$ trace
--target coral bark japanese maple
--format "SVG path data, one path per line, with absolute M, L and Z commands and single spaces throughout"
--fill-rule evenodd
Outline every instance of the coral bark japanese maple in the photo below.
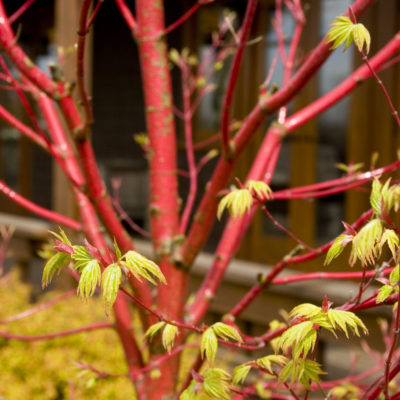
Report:
M 23 51 L 12 25 L 22 13 L 28 12 L 33 1 L 26 1 L 14 15 L 7 15 L 4 3 L 0 0 L 0 79 L 16 92 L 31 121 L 29 127 L 0 105 L 0 118 L 53 157 L 67 177 L 79 211 L 79 221 L 44 208 L 15 192 L 4 182 L 0 182 L 0 191 L 22 207 L 61 226 L 84 233 L 84 245 L 72 244 L 63 231 L 55 233 L 54 253 L 46 265 L 43 279 L 46 285 L 60 268 L 69 268 L 79 282 L 78 293 L 85 298 L 101 288 L 110 321 L 62 332 L 36 336 L 26 336 L 0 332 L 0 336 L 10 339 L 30 341 L 47 339 L 99 329 L 115 329 L 119 336 L 128 368 L 128 377 L 135 386 L 138 399 L 154 400 L 171 398 L 194 399 L 201 395 L 219 399 L 248 398 L 268 389 L 274 398 L 290 399 L 307 398 L 311 391 L 329 391 L 337 398 L 341 385 L 346 383 L 363 398 L 396 398 L 390 387 L 400 371 L 397 346 L 400 324 L 400 308 L 394 310 L 393 331 L 387 334 L 387 351 L 380 360 L 380 366 L 359 376 L 352 375 L 340 381 L 320 380 L 324 367 L 315 361 L 320 331 L 364 334 L 368 329 L 354 312 L 397 302 L 398 296 L 398 270 L 399 250 L 398 227 L 392 215 L 400 206 L 399 185 L 379 181 L 381 176 L 399 169 L 400 162 L 361 172 L 348 170 L 348 174 L 334 180 L 273 192 L 269 187 L 285 137 L 351 93 L 359 83 L 373 77 L 381 87 L 395 122 L 400 125 L 398 114 L 377 73 L 396 63 L 400 45 L 400 34 L 396 35 L 374 55 L 368 56 L 370 39 L 367 29 L 357 21 L 377 0 L 354 0 L 349 10 L 340 10 L 331 30 L 305 58 L 298 60 L 298 49 L 306 21 L 301 0 L 276 0 L 274 26 L 278 39 L 278 54 L 284 66 L 283 82 L 276 92 L 269 92 L 269 77 L 261 88 L 259 99 L 237 129 L 231 129 L 232 106 L 245 49 L 252 40 L 252 27 L 259 0 L 248 0 L 241 25 L 235 33 L 229 15 L 216 30 L 212 45 L 216 54 L 210 63 L 225 62 L 233 51 L 233 56 L 222 105 L 220 133 L 207 143 L 218 141 L 221 151 L 205 191 L 198 187 L 198 171 L 212 157 L 208 153 L 198 161 L 194 153 L 202 144 L 193 144 L 193 119 L 199 101 L 214 88 L 206 83 L 210 67 L 203 65 L 188 50 L 168 49 L 168 33 L 189 20 L 198 9 L 219 0 L 199 0 L 172 25 L 165 27 L 164 8 L 170 4 L 161 0 L 136 0 L 135 10 L 124 0 L 115 0 L 115 4 L 136 42 L 139 56 L 148 136 L 139 138 L 149 163 L 149 189 L 150 238 L 154 252 L 152 262 L 135 251 L 134 242 L 121 223 L 119 204 L 111 198 L 101 177 L 91 142 L 91 129 L 95 117 L 84 80 L 84 62 L 87 34 L 101 9 L 102 1 L 82 0 L 76 40 L 76 89 L 64 78 L 61 65 L 53 65 L 51 76 L 40 69 Z M 239 300 L 222 322 L 207 326 L 202 322 L 226 272 L 258 208 L 301 247 L 301 253 L 286 255 Z M 276 221 L 268 210 L 271 201 L 328 196 L 372 182 L 371 210 L 364 212 L 353 225 L 345 224 L 343 235 L 314 250 Z M 248 336 L 236 326 L 235 320 L 264 289 L 292 282 L 316 279 L 353 279 L 359 282 L 358 296 L 334 309 L 328 299 L 321 299 L 321 305 L 302 304 L 292 310 L 286 323 L 272 322 L 270 330 L 257 337 Z M 288 104 L 316 74 L 333 51 L 343 43 L 356 46 L 364 63 L 335 88 L 294 113 L 289 114 Z M 219 214 L 226 208 L 231 212 L 214 255 L 214 260 L 199 290 L 189 303 L 188 284 L 190 269 L 209 236 L 221 198 Z M 327 270 L 282 277 L 278 276 L 287 266 L 302 263 L 328 253 L 327 260 L 335 259 L 349 242 L 353 247 L 349 264 L 360 261 L 364 267 L 361 272 L 331 272 Z M 213 366 L 219 345 L 252 351 L 264 348 L 269 343 L 274 343 L 276 353 L 238 366 L 231 375 Z M 274 113 L 277 120 L 270 125 L 249 169 L 247 178 L 234 189 L 228 188 L 238 159 L 262 125 Z M 189 178 L 189 192 L 180 205 L 178 179 L 176 116 L 182 119 L 188 170 L 182 172 Z M 291 14 L 296 26 L 287 52 L 282 28 L 282 11 L 285 6 Z M 174 103 L 170 70 L 173 65 L 181 71 L 182 111 Z M 193 347 L 199 350 L 196 360 L 189 367 L 180 358 L 182 350 Z M 270 376 L 269 380 L 244 384 L 251 368 Z M 135 306 L 139 310 L 141 328 L 146 334 L 144 339 L 132 329 L 132 313 Z M 384 269 L 375 266 L 386 243 L 393 254 Z M 367 299 L 363 294 L 374 276 L 384 285 Z M 79 364 L 102 378 L 112 376 L 91 366 Z M 368 386 L 362 380 L 377 372 L 381 376 Z M 187 342 L 189 333 L 195 333 L 202 340 L 195 344 Z M 5 323 L 38 312 L 35 308 L 21 316 L 10 317 Z M 62 296 L 42 307 L 52 307 Z M 45 129 L 38 122 L 39 116 L 45 121 Z M 202 197 L 195 209 L 196 194 Z M 231 35 L 229 43 L 221 39 Z

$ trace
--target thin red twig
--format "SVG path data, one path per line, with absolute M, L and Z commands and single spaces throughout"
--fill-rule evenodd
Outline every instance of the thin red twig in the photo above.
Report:
M 258 2 L 258 0 L 248 0 L 245 14 L 239 40 L 238 47 L 235 54 L 226 90 L 222 107 L 221 122 L 221 127 L 222 153 L 225 158 L 231 158 L 232 149 L 230 144 L 229 133 L 229 125 L 230 111 L 237 80 L 239 76 L 239 72 L 248 36 L 249 36 L 253 21 Z
M 102 4 L 103 4 L 105 0 L 98 0 L 96 4 L 95 8 L 87 23 L 87 27 L 86 25 L 87 30 L 91 27 L 94 22 L 94 20 L 98 13 Z
M 137 35 L 137 23 L 135 18 L 126 4 L 125 0 L 115 0 L 116 3 L 119 8 L 122 15 L 127 25 L 131 30 L 133 34 Z
M 34 2 L 36 0 L 27 0 L 24 4 L 17 9 L 9 18 L 9 23 L 11 24 L 15 22 Z
M 42 207 L 32 202 L 24 197 L 20 195 L 8 186 L 4 182 L 0 180 L 0 191 L 11 200 L 33 213 L 45 218 L 56 223 L 69 227 L 75 230 L 80 231 L 82 228 L 80 223 L 70 218 L 55 212 Z
M 78 37 L 77 44 L 76 70 L 77 80 L 77 85 L 80 101 L 83 107 L 85 118 L 85 127 L 82 129 L 88 129 L 93 122 L 93 114 L 91 102 L 85 86 L 85 73 L 84 69 L 85 59 L 85 55 L 86 39 L 89 32 L 89 25 L 87 21 L 89 12 L 92 4 L 92 0 L 83 0 L 81 4 L 79 18 L 79 24 L 77 32 Z M 102 4 L 99 1 L 97 5 Z
M 12 340 L 25 341 L 34 341 L 45 340 L 67 336 L 80 333 L 89 332 L 95 330 L 109 328 L 114 328 L 114 324 L 102 322 L 103 323 L 96 323 L 79 328 L 64 331 L 53 333 L 37 335 L 19 335 L 13 334 L 6 332 L 0 332 L 0 337 Z
M 0 320 L 0 325 L 5 324 L 19 320 L 25 318 L 34 314 L 50 307 L 55 304 L 72 296 L 76 293 L 76 289 L 74 289 L 67 292 L 48 301 L 40 304 L 36 306 L 17 314 L 11 317 L 9 317 L 1 321 Z
M 392 342 L 385 362 L 384 384 L 383 388 L 383 392 L 385 399 L 389 399 L 389 394 L 388 389 L 391 378 L 390 376 L 392 361 L 396 347 L 398 342 L 400 331 L 399 332 L 400 324 L 400 290 L 399 292 L 397 302 L 397 306 L 395 314 L 395 320 L 393 328 L 393 333 L 391 339 Z

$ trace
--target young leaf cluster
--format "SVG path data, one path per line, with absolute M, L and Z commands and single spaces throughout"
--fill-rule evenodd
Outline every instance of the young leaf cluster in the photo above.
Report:
M 345 382 L 333 388 L 329 393 L 335 400 L 357 400 L 361 398 L 361 390 L 356 386 L 350 383 Z
M 179 330 L 177 326 L 169 324 L 163 321 L 159 321 L 161 322 L 156 323 L 149 327 L 145 334 L 145 338 L 152 339 L 158 332 L 162 330 L 162 343 L 164 348 L 170 353 L 173 347 L 175 340 L 179 333 Z
M 319 307 L 309 303 L 305 303 L 295 307 L 290 313 L 289 316 L 291 320 L 302 319 L 306 319 L 309 321 L 314 323 L 314 329 L 318 329 L 320 327 L 328 330 L 332 333 L 336 335 L 335 330 L 341 329 L 346 335 L 348 338 L 348 327 L 355 335 L 360 336 L 359 327 L 365 335 L 369 332 L 360 318 L 356 316 L 353 312 L 335 309 L 331 309 L 325 310 Z M 281 337 L 281 343 L 285 342 L 283 338 L 285 334 L 294 337 L 295 340 L 298 340 L 296 335 L 286 333 L 296 327 L 296 324 L 286 331 L 284 333 Z M 307 326 L 303 326 L 303 335 L 304 337 L 304 332 Z
M 122 276 L 121 270 L 118 264 L 115 263 L 111 264 L 104 270 L 101 283 L 101 286 L 104 303 L 105 309 L 107 314 L 109 313 L 116 299 L 121 281 L 121 274 Z
M 381 303 L 385 301 L 392 293 L 397 293 L 399 290 L 399 265 L 396 265 L 396 266 L 392 271 L 389 276 L 389 280 L 385 279 L 382 281 L 385 283 L 379 290 L 377 296 L 377 303 Z
M 106 313 L 109 313 L 116 299 L 121 282 L 122 276 L 122 271 L 121 267 L 128 273 L 132 274 L 139 282 L 143 278 L 152 283 L 157 285 L 157 280 L 163 283 L 167 283 L 160 269 L 155 263 L 135 251 L 129 251 L 123 256 L 115 242 L 115 253 L 114 262 L 107 265 L 101 255 L 99 250 L 85 241 L 85 245 L 72 245 L 64 231 L 60 230 L 60 233 L 50 232 L 56 237 L 56 241 L 53 247 L 56 252 L 47 262 L 43 271 L 42 282 L 43 286 L 47 286 L 51 281 L 55 274 L 59 272 L 63 267 L 68 265 L 72 262 L 71 267 L 77 271 L 80 275 L 77 291 L 78 295 L 83 298 L 87 298 L 91 296 L 95 293 L 97 287 L 101 287 Z
M 290 360 L 282 370 L 279 376 L 278 382 L 281 383 L 285 382 L 289 380 L 289 384 L 292 385 L 296 382 L 303 384 L 306 389 L 310 391 L 310 383 L 313 382 L 318 383 L 320 380 L 319 375 L 325 374 L 318 363 L 312 360 L 300 358 Z
M 323 308 L 309 303 L 302 304 L 295 307 L 289 314 L 289 319 L 293 324 L 286 330 L 285 330 L 278 340 L 275 347 L 276 354 L 263 357 L 238 366 L 234 369 L 232 381 L 233 385 L 238 385 L 244 382 L 252 368 L 257 368 L 272 375 L 276 375 L 278 373 L 272 369 L 274 365 L 279 366 L 281 369 L 278 375 L 278 379 L 280 383 L 288 381 L 290 385 L 296 382 L 304 385 L 305 389 L 310 389 L 310 382 L 318 383 L 320 379 L 319 376 L 324 373 L 320 365 L 316 362 L 307 358 L 314 351 L 317 341 L 320 329 L 326 329 L 336 336 L 336 331 L 342 331 L 348 337 L 350 331 L 360 337 L 360 330 L 365 334 L 369 332 L 363 322 L 352 312 L 329 308 L 329 303 L 325 300 Z M 290 351 L 291 358 L 287 358 L 287 353 Z M 280 350 L 283 354 L 277 354 Z
M 359 23 L 356 24 L 352 22 L 350 18 L 345 16 L 340 16 L 331 24 L 332 28 L 328 31 L 327 36 L 328 37 L 327 42 L 330 43 L 332 42 L 332 49 L 334 49 L 345 43 L 345 50 L 354 42 L 358 50 L 362 52 L 364 48 L 367 55 L 370 50 L 370 46 L 371 40 L 369 32 L 363 24 Z
M 63 267 L 69 264 L 71 259 L 69 255 L 65 253 L 60 252 L 53 255 L 46 263 L 43 271 L 42 280 L 42 286 L 43 288 L 49 285 L 53 278 L 55 274 L 60 272 Z
M 374 211 L 375 215 L 383 218 L 385 214 L 388 214 L 391 210 L 398 211 L 400 207 L 400 185 L 390 185 L 391 181 L 389 178 L 383 185 L 376 177 L 373 182 L 370 197 L 370 204 Z
M 352 248 L 349 260 L 350 265 L 354 265 L 358 259 L 363 264 L 367 264 L 372 265 L 380 255 L 381 251 L 381 240 L 383 232 L 383 224 L 381 219 L 375 218 L 370 221 L 360 229 L 358 233 L 353 237 L 352 244 Z
M 272 191 L 270 187 L 263 181 L 259 181 L 249 180 L 246 184 L 244 188 L 241 189 L 235 188 L 221 199 L 218 206 L 217 215 L 218 219 L 220 219 L 225 209 L 229 211 L 230 215 L 234 218 L 240 217 L 249 212 L 250 212 L 253 202 L 254 197 L 261 201 L 265 201 L 271 197 Z
M 157 285 L 156 278 L 162 283 L 166 284 L 166 280 L 163 274 L 157 264 L 135 251 L 128 251 L 121 259 L 121 263 L 135 278 L 141 282 L 141 278 L 143 278 L 155 285 Z
M 237 366 L 233 371 L 232 378 L 232 382 L 234 385 L 238 385 L 244 382 L 252 367 L 258 368 L 262 370 L 266 370 L 268 373 L 273 374 L 273 365 L 285 366 L 289 360 L 286 356 L 276 354 L 272 354 L 244 364 Z
M 229 374 L 222 369 L 218 368 L 212 368 L 204 372 L 203 377 L 204 381 L 202 386 L 205 393 L 213 399 L 230 400 L 231 398 L 229 391 L 229 383 L 231 378 Z
M 207 359 L 208 362 L 213 363 L 215 359 L 218 348 L 218 338 L 225 340 L 233 340 L 242 343 L 242 338 L 237 330 L 233 327 L 229 325 L 219 322 L 217 322 L 205 330 L 202 335 L 201 342 L 201 353 L 202 357 Z
M 360 337 L 360 329 L 365 333 L 369 332 L 361 320 L 352 312 L 334 309 L 324 309 L 309 303 L 305 303 L 295 307 L 289 314 L 290 319 L 294 322 L 299 321 L 286 330 L 281 336 L 276 349 L 287 353 L 291 348 L 291 359 L 280 372 L 279 377 L 280 382 L 290 381 L 290 385 L 296 382 L 302 383 L 308 390 L 310 382 L 319 382 L 319 377 L 323 372 L 318 363 L 307 359 L 307 356 L 312 353 L 316 345 L 319 330 L 322 328 L 327 330 L 336 336 L 336 331 L 343 331 L 347 338 L 349 330 Z
M 383 246 L 387 244 L 395 261 L 398 262 L 399 239 L 397 233 L 392 229 L 386 227 L 389 213 L 393 210 L 397 211 L 400 206 L 400 187 L 397 185 L 390 186 L 390 179 L 383 186 L 378 179 L 374 179 L 370 199 L 370 204 L 374 211 L 374 217 L 357 232 L 352 232 L 340 235 L 335 239 L 328 252 L 325 260 L 325 264 L 329 264 L 334 259 L 340 255 L 348 243 L 352 242 L 352 248 L 349 260 L 350 265 L 354 265 L 357 260 L 364 264 L 373 265 L 381 254 Z
M 230 400 L 231 398 L 229 387 L 229 383 L 231 379 L 230 375 L 222 369 L 216 368 L 212 368 L 205 371 L 203 375 L 199 375 L 196 380 L 192 380 L 191 384 L 182 393 L 179 398 L 179 400 L 195 400 L 200 399 Z

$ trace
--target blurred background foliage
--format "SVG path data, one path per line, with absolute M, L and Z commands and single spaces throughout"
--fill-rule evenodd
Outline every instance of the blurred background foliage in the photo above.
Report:
M 98 379 L 93 372 L 79 369 L 73 362 L 90 364 L 99 370 L 114 374 L 125 374 L 127 370 L 119 340 L 112 329 L 103 329 L 60 338 L 33 342 L 25 342 L 0 338 L 0 395 L 5 399 L 54 400 L 71 399 L 134 399 L 133 387 L 126 377 Z M 77 328 L 93 323 L 104 321 L 105 317 L 102 301 L 96 298 L 85 301 L 73 296 L 22 320 L 0 326 L 0 330 L 21 335 L 34 335 L 50 333 Z M 30 286 L 21 282 L 18 271 L 14 270 L 1 282 L 0 291 L 0 321 L 19 313 L 33 306 L 29 303 L 31 292 Z M 36 305 L 63 293 L 53 290 L 44 294 Z

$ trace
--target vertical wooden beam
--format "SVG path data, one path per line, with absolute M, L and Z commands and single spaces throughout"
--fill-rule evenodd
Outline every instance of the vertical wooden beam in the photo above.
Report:
M 301 186 L 313 183 L 316 179 L 317 147 L 317 124 L 316 120 L 312 120 L 298 129 L 291 139 L 291 167 L 290 165 L 291 176 L 290 183 L 291 187 Z M 289 229 L 304 241 L 309 244 L 313 243 L 315 238 L 316 210 L 316 203 L 303 200 L 292 200 L 289 204 Z M 306 14 L 307 22 L 304 29 L 301 41 L 300 51 L 305 54 L 313 48 L 319 40 L 320 34 L 319 29 L 320 7 L 319 0 L 311 0 L 309 4 L 308 12 Z M 318 84 L 317 77 L 314 77 L 302 90 L 296 98 L 295 108 L 300 109 L 309 104 L 318 97 Z
M 80 0 L 56 0 L 55 5 L 55 42 L 65 53 L 65 63 L 62 67 L 67 81 L 74 81 L 76 76 L 76 55 L 75 46 L 77 38 L 77 33 L 80 5 Z M 66 190 L 69 186 L 68 182 L 60 168 L 54 162 L 53 167 L 53 209 L 61 213 L 72 217 L 76 216 L 77 212 L 74 196 L 70 190 Z M 87 39 L 85 63 L 86 83 L 87 90 L 91 93 L 91 79 L 92 75 L 91 71 L 92 61 L 92 39 L 90 33 Z

